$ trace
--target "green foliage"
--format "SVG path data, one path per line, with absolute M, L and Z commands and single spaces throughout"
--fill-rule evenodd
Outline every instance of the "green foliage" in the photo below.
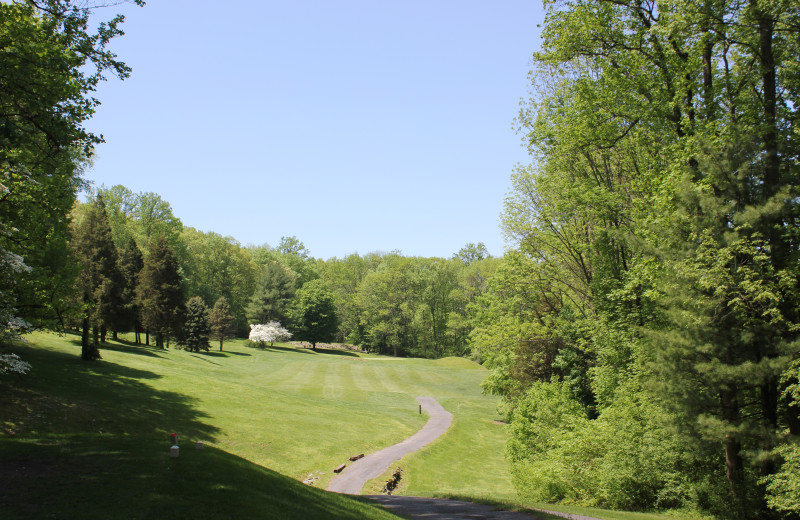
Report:
M 800 514 L 800 446 L 795 442 L 782 445 L 777 449 L 777 453 L 783 460 L 779 471 L 765 478 L 767 497 L 767 502 L 770 508 L 785 513 Z
M 155 333 L 157 346 L 163 348 L 167 339 L 178 337 L 184 320 L 184 303 L 181 277 L 177 258 L 168 243 L 166 237 L 159 237 L 151 248 L 150 253 L 145 257 L 143 266 L 139 274 L 137 290 L 137 302 L 140 309 L 142 322 L 149 332 Z
M 224 296 L 221 296 L 215 303 L 213 308 L 209 316 L 210 330 L 210 337 L 219 341 L 221 352 L 223 349 L 223 344 L 224 340 L 234 337 L 234 317 L 231 313 L 230 306 Z
M 294 335 L 295 339 L 311 342 L 313 349 L 318 342 L 329 342 L 334 339 L 338 326 L 338 321 L 334 299 L 327 287 L 319 280 L 312 280 L 304 285 L 297 293 L 293 311 Z
M 209 338 L 211 331 L 211 325 L 208 311 L 203 300 L 198 295 L 188 300 L 186 307 L 186 316 L 181 337 L 181 342 L 186 350 L 191 352 L 209 351 Z
M 276 261 L 270 261 L 264 266 L 259 280 L 245 310 L 247 318 L 250 323 L 266 323 L 272 321 L 285 322 L 289 314 L 291 300 L 295 293 L 295 285 L 296 277 L 293 271 Z
M 98 359 L 100 355 L 97 347 L 101 334 L 105 337 L 105 331 L 119 322 L 120 312 L 123 307 L 124 279 L 118 265 L 118 254 L 113 241 L 102 197 L 97 197 L 93 202 L 86 205 L 77 214 L 73 225 L 71 244 L 76 259 L 81 267 L 78 283 L 78 289 L 82 306 L 82 358 L 89 360 Z M 90 326 L 94 332 L 94 340 L 90 345 L 89 330 Z
M 230 305 L 230 311 L 234 316 L 236 329 L 241 333 L 247 330 L 247 319 L 245 309 L 254 287 L 259 272 L 257 266 L 250 257 L 246 249 L 241 247 L 237 241 L 230 237 L 224 237 L 212 232 L 205 233 L 186 226 L 181 233 L 180 238 L 184 254 L 180 261 L 187 293 L 199 295 L 207 305 L 211 305 L 223 296 Z
M 134 330 L 136 335 L 135 337 L 137 344 L 139 341 L 140 320 L 139 317 L 139 307 L 136 300 L 136 288 L 138 284 L 138 277 L 144 263 L 142 254 L 133 238 L 129 238 L 123 249 L 119 251 L 119 266 L 123 281 L 123 292 L 122 296 L 123 304 L 120 315 L 119 330 Z
M 653 3 L 598 0 L 548 3 L 541 50 L 534 55 L 533 92 L 517 119 L 533 158 L 532 165 L 517 169 L 503 219 L 505 234 L 517 244 L 474 311 L 473 347 L 494 372 L 486 387 L 505 396 L 509 413 L 532 410 L 526 392 L 543 384 L 560 384 L 559 393 L 538 395 L 563 410 L 567 396 L 578 404 L 589 420 L 567 433 L 532 416 L 517 419 L 541 425 L 515 429 L 515 472 L 521 490 L 553 498 L 636 508 L 685 505 L 719 513 L 724 518 L 752 518 L 768 516 L 756 478 L 778 469 L 771 450 L 782 443 L 781 430 L 800 433 L 800 420 L 790 397 L 797 380 L 790 366 L 798 357 L 798 212 L 797 79 L 786 72 L 796 70 L 797 39 L 798 13 L 782 0 L 735 4 L 686 1 Z M 537 452 L 527 438 L 542 434 L 554 445 L 548 453 Z M 639 439 L 659 439 L 653 449 Z M 659 460 L 653 467 L 637 461 Z
M 83 184 L 81 174 L 96 145 L 102 139 L 82 127 L 93 114 L 99 102 L 92 95 L 108 71 L 124 79 L 130 70 L 107 48 L 112 39 L 121 34 L 122 17 L 116 17 L 109 22 L 91 25 L 97 29 L 90 33 L 90 10 L 79 2 L 50 0 L 41 2 L 16 1 L 0 3 L 0 46 L 3 50 L 3 65 L 0 73 L 3 95 L 0 101 L 0 189 L 2 196 L 0 207 L 0 269 L 0 313 L 12 315 L 15 320 L 2 319 L 3 334 L 11 323 L 19 323 L 19 318 L 56 328 L 66 324 L 75 271 L 68 260 L 68 215 Z M 11 265 L 5 258 L 22 259 L 28 268 L 14 271 L 13 278 L 6 275 Z

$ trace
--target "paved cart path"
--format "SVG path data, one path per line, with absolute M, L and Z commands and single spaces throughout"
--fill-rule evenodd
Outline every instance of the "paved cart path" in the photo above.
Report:
M 417 397 L 417 401 L 430 417 L 426 424 L 415 434 L 399 443 L 374 453 L 368 455 L 350 464 L 339 474 L 332 479 L 327 487 L 328 491 L 350 494 L 360 494 L 361 490 L 368 481 L 377 477 L 389 469 L 392 463 L 408 454 L 418 450 L 425 446 L 446 432 L 452 423 L 453 415 L 447 411 L 432 397 Z

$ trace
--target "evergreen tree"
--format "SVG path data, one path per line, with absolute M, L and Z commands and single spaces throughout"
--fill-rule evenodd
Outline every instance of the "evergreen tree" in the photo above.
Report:
M 164 237 L 158 237 L 152 246 L 149 254 L 144 260 L 143 266 L 139 274 L 136 300 L 140 309 L 142 324 L 146 327 L 148 335 L 152 332 L 156 337 L 156 345 L 161 348 L 165 348 L 167 339 L 177 337 L 183 323 L 184 312 L 182 287 L 178 261 L 173 251 Z
M 298 291 L 294 310 L 295 338 L 301 340 L 310 342 L 314 350 L 317 343 L 330 341 L 334 338 L 338 328 L 338 322 L 336 314 L 336 306 L 332 295 L 321 280 L 313 280 L 308 282 Z
M 223 351 L 223 344 L 224 340 L 233 337 L 233 329 L 235 317 L 232 315 L 230 307 L 226 298 L 222 295 L 216 302 L 210 314 L 209 318 L 211 329 L 211 337 L 215 339 L 219 340 L 219 345 L 220 351 Z
M 82 359 L 98 359 L 100 355 L 97 348 L 101 334 L 104 338 L 106 329 L 114 327 L 118 317 L 118 310 L 122 305 L 123 280 L 118 265 L 118 259 L 102 197 L 98 196 L 94 201 L 83 207 L 85 213 L 76 219 L 71 244 L 81 269 L 78 281 L 83 305 L 82 320 Z M 93 339 L 90 344 L 90 327 L 93 332 Z
M 200 297 L 195 296 L 188 301 L 186 307 L 186 319 L 182 333 L 182 342 L 186 350 L 193 352 L 198 352 L 201 350 L 209 351 L 209 336 L 211 332 L 211 328 L 207 306 Z
M 295 292 L 295 276 L 290 270 L 278 262 L 272 261 L 266 265 L 255 291 L 246 308 L 247 319 L 252 323 L 266 323 L 272 321 L 284 322 L 287 318 L 291 299 Z
M 128 330 L 133 329 L 135 336 L 135 343 L 140 343 L 140 328 L 139 309 L 136 298 L 136 289 L 138 281 L 138 276 L 143 266 L 143 257 L 134 239 L 130 238 L 124 248 L 120 252 L 119 265 L 123 280 L 123 306 L 121 310 L 121 318 L 120 322 L 123 329 Z

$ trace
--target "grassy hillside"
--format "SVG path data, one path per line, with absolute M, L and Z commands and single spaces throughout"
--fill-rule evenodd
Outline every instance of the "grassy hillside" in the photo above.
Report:
M 323 488 L 332 476 L 331 470 L 352 455 L 374 451 L 404 439 L 424 424 L 426 417 L 419 414 L 415 396 L 431 394 L 456 414 L 456 427 L 448 434 L 460 439 L 446 462 L 455 471 L 478 461 L 458 452 L 462 443 L 474 444 L 486 435 L 474 423 L 491 423 L 495 413 L 495 399 L 481 395 L 478 385 L 486 371 L 465 360 L 402 360 L 337 351 L 312 351 L 283 346 L 262 350 L 250 348 L 242 342 L 226 343 L 225 352 L 195 353 L 115 343 L 102 349 L 103 360 L 94 364 L 79 360 L 78 337 L 33 334 L 29 344 L 11 349 L 33 365 L 33 370 L 23 378 L 5 377 L 0 387 L 0 452 L 5 460 L 15 460 L 11 476 L 63 482 L 63 486 L 48 484 L 41 494 L 52 499 L 51 509 L 79 490 L 88 502 L 116 507 L 123 497 L 143 497 L 141 518 L 148 507 L 163 508 L 185 496 L 224 497 L 227 489 L 247 490 L 253 500 L 277 485 L 283 496 L 301 478 L 318 477 L 313 485 Z M 494 488 L 505 496 L 511 486 L 504 463 L 494 477 Z M 168 459 L 169 433 L 178 432 L 183 450 L 178 460 Z M 493 427 L 491 442 L 497 455 L 502 453 L 505 436 L 502 428 Z M 469 496 L 486 483 L 462 481 L 459 493 Z M 200 517 L 216 518 L 218 513 L 201 502 L 197 507 Z M 301 493 L 330 494 L 299 484 Z M 420 466 L 420 472 L 441 465 L 441 459 Z M 15 494 L 2 491 L 4 510 Z M 34 495 L 29 502 L 45 508 L 42 497 Z M 192 447 L 198 439 L 208 446 L 200 451 Z M 341 496 L 344 501 L 362 508 L 370 507 Z M 249 476 L 240 481 L 237 467 Z M 105 508 L 97 505 L 99 519 Z M 203 476 L 203 463 L 211 468 Z
M 196 354 L 116 342 L 103 347 L 101 362 L 80 361 L 79 337 L 31 334 L 28 344 L 9 348 L 34 366 L 26 377 L 4 376 L 0 381 L 0 507 L 3 519 L 44 518 L 178 518 L 387 519 L 396 517 L 362 500 L 323 491 L 335 468 L 353 455 L 371 452 L 406 438 L 422 426 L 428 417 L 419 414 L 415 396 L 431 395 L 455 415 L 452 429 L 431 446 L 400 461 L 404 476 L 396 493 L 513 502 L 515 497 L 504 455 L 506 432 L 496 419 L 496 398 L 482 395 L 479 386 L 487 371 L 468 360 L 454 358 L 438 360 L 398 359 L 339 351 L 312 351 L 281 345 L 263 350 L 250 348 L 242 340 L 226 344 L 225 351 Z M 623 515 L 587 509 L 584 514 L 611 519 L 658 518 L 654 515 Z M 178 433 L 182 452 L 178 459 L 169 458 L 169 433 Z M 365 492 L 379 492 L 388 475 L 368 484 Z M 298 482 L 311 476 L 312 487 Z M 194 448 L 197 440 L 205 442 L 203 450 Z

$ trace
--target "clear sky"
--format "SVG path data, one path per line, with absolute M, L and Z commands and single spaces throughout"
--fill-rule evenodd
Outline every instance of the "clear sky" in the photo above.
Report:
M 108 19 L 115 11 L 126 14 L 125 35 L 112 42 L 113 49 L 134 71 L 126 82 L 111 78 L 96 93 L 103 105 L 86 127 L 106 137 L 86 178 L 98 185 L 122 184 L 133 190 L 159 193 L 185 225 L 233 237 L 243 244 L 278 244 L 280 236 L 297 236 L 316 258 L 343 257 L 351 253 L 399 250 L 406 256 L 450 256 L 469 242 L 483 242 L 493 255 L 501 255 L 505 247 L 498 223 L 514 166 L 529 159 L 512 125 L 521 98 L 527 97 L 531 54 L 538 48 L 542 10 L 540 1 L 389 0 L 267 1 L 149 0 L 145 7 L 119 6 L 97 13 Z

